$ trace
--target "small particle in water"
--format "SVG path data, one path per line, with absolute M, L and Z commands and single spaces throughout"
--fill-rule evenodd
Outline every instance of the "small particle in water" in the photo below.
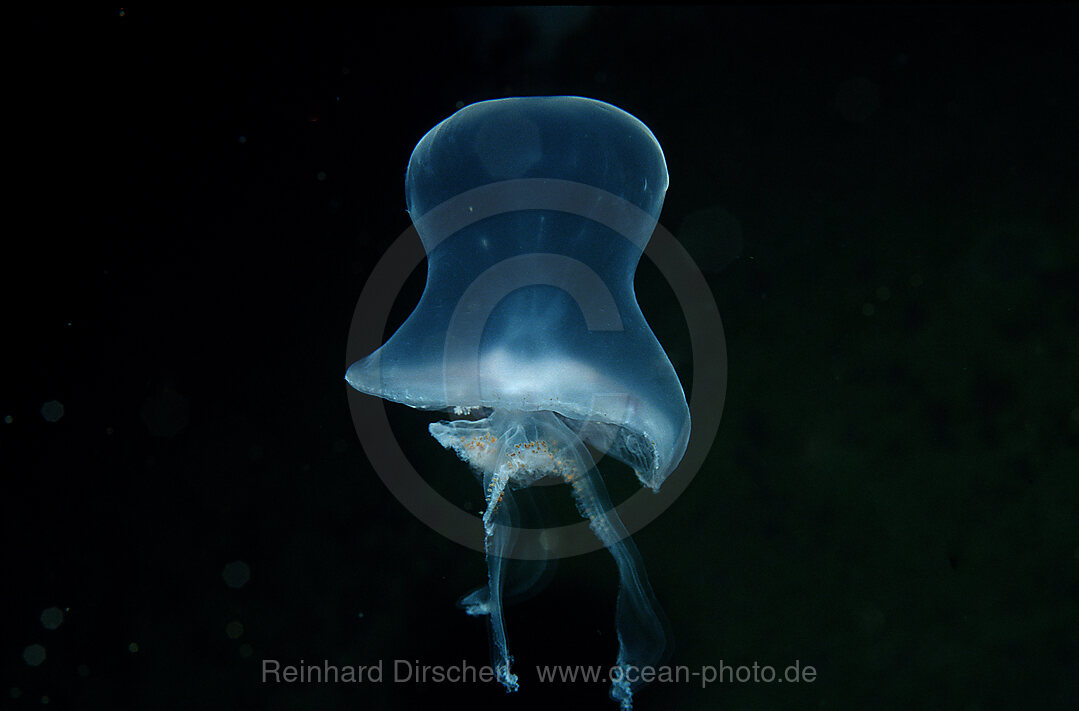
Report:
M 64 413 L 64 408 L 63 404 L 56 400 L 51 400 L 43 404 L 40 410 L 41 415 L 46 421 L 55 423 L 63 417 Z
M 83 663 L 76 666 L 76 672 L 79 677 L 83 678 L 87 678 L 90 674 L 90 670 L 88 665 Z
M 5 424 L 9 424 L 13 423 L 14 419 L 12 415 L 8 415 L 4 417 L 4 420 Z
M 131 642 L 128 646 L 128 651 L 131 653 L 137 653 L 139 650 L 139 646 L 137 642 Z
M 247 643 L 242 643 L 239 648 L 239 653 L 241 657 L 246 658 L 250 657 L 253 653 L 253 649 L 251 644 Z
M 241 144 L 245 144 L 247 140 L 246 136 L 242 135 L 241 134 L 238 138 L 238 142 Z
M 230 563 L 226 564 L 222 572 L 222 577 L 227 585 L 232 588 L 241 588 L 249 582 L 250 578 L 250 568 L 244 561 L 235 561 Z
M 50 701 L 50 697 L 46 695 L 42 695 L 40 699 L 40 703 L 44 705 L 46 705 L 51 702 Z
M 361 619 L 364 617 L 364 613 L 363 612 L 359 612 L 357 616 L 360 620 Z
M 226 626 L 226 635 L 232 639 L 237 639 L 243 635 L 244 631 L 244 625 L 240 622 L 235 620 L 230 622 Z
M 862 311 L 863 315 L 868 317 L 874 315 L 875 311 L 875 304 L 868 302 L 862 305 Z
M 31 666 L 38 666 L 46 660 L 46 650 L 44 646 L 40 644 L 32 644 L 23 649 L 23 658 L 26 663 Z
M 21 689 L 18 687 L 11 687 L 9 691 L 10 696 L 13 700 L 21 697 L 22 693 Z
M 62 610 L 54 606 L 43 610 L 40 616 L 40 620 L 42 624 L 46 629 L 53 630 L 57 629 L 63 622 L 64 614 Z
M 319 171 L 317 174 L 317 180 L 321 182 L 326 180 L 327 176 L 327 174 L 323 171 Z

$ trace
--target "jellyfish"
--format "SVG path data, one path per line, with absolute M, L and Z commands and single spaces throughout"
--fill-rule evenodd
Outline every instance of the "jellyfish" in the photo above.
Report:
M 667 644 L 663 617 L 637 551 L 610 500 L 591 452 L 607 454 L 631 467 L 642 485 L 656 491 L 685 454 L 690 430 L 689 410 L 679 378 L 637 304 L 632 278 L 657 221 L 669 180 L 659 141 L 639 119 L 608 103 L 580 97 L 554 96 L 498 99 L 465 106 L 432 128 L 415 146 L 406 171 L 407 207 L 427 254 L 427 282 L 415 309 L 384 346 L 348 367 L 345 380 L 358 391 L 416 408 L 453 413 L 458 419 L 430 424 L 430 435 L 470 465 L 482 483 L 485 500 L 482 522 L 488 574 L 486 584 L 461 600 L 467 613 L 488 619 L 495 675 L 508 691 L 517 691 L 501 601 L 508 588 L 532 585 L 538 577 L 530 567 L 520 581 L 511 580 L 519 495 L 530 486 L 554 478 L 568 485 L 580 514 L 616 563 L 619 580 L 616 608 L 617 658 L 611 672 L 611 696 L 627 711 L 641 683 L 639 669 L 659 662 Z

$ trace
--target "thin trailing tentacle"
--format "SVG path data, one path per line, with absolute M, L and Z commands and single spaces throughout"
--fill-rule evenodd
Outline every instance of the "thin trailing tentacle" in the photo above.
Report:
M 572 488 L 575 500 L 582 515 L 588 519 L 591 529 L 609 550 L 616 563 L 620 580 L 616 616 L 616 629 L 620 645 L 610 693 L 624 711 L 632 709 L 632 693 L 641 686 L 640 669 L 657 663 L 662 657 L 667 645 L 663 615 L 648 580 L 640 555 L 611 504 L 604 484 L 587 450 L 576 437 L 567 437 L 572 455 L 563 476 Z

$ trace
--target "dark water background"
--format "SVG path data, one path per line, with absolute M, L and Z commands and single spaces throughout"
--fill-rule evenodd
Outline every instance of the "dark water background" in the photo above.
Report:
M 5 595 L 0 690 L 11 708 L 365 709 L 467 704 L 473 708 L 615 708 L 602 684 L 539 684 L 534 665 L 612 663 L 615 569 L 605 552 L 565 561 L 545 593 L 507 611 L 523 689 L 509 697 L 496 685 L 390 683 L 393 659 L 478 666 L 488 662 L 484 625 L 454 609 L 455 599 L 484 578 L 482 557 L 437 535 L 405 511 L 376 476 L 353 430 L 342 379 L 349 320 L 370 270 L 406 226 L 403 173 L 414 142 L 461 103 L 520 94 L 582 94 L 615 103 L 648 123 L 665 149 L 672 182 L 661 220 L 685 245 L 707 277 L 725 325 L 730 377 L 720 430 L 704 468 L 673 508 L 635 537 L 676 637 L 672 665 L 813 665 L 813 683 L 656 684 L 639 694 L 637 708 L 1072 708 L 1079 683 L 1079 88 L 1079 11 L 1058 7 L 973 7 L 299 11 L 29 9 L 9 14 L 6 101 L 10 218 L 4 240 L 4 376 L 0 410 Z M 411 459 L 442 491 L 477 505 L 479 485 L 423 432 L 430 416 L 393 406 L 389 415 Z M 636 280 L 642 307 L 687 385 L 696 367 L 673 291 L 647 262 Z M 258 681 L 262 659 L 386 665 L 383 683 L 266 685 Z M 396 319 L 407 314 L 423 283 L 419 271 L 399 297 Z M 615 490 L 632 491 L 629 472 L 611 470 Z M 53 606 L 66 613 L 55 630 L 39 620 Z

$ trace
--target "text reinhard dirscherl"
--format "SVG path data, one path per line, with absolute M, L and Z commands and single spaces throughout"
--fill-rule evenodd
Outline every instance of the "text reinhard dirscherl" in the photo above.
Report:
M 720 660 L 719 665 L 634 667 L 569 666 L 547 665 L 534 668 L 539 682 L 573 683 L 578 682 L 605 682 L 624 676 L 631 682 L 684 683 L 699 684 L 702 688 L 714 683 L 811 683 L 817 679 L 817 671 L 814 666 L 795 661 L 785 666 L 762 665 L 756 662 L 743 665 L 729 665 Z M 301 660 L 296 664 L 285 664 L 273 659 L 262 659 L 261 677 L 262 683 L 310 684 L 341 683 L 490 683 L 497 679 L 496 669 L 487 665 L 475 665 L 463 660 L 460 664 L 426 665 L 414 660 L 394 659 L 390 665 L 381 660 L 369 665 L 335 665 L 326 660 L 314 663 Z

